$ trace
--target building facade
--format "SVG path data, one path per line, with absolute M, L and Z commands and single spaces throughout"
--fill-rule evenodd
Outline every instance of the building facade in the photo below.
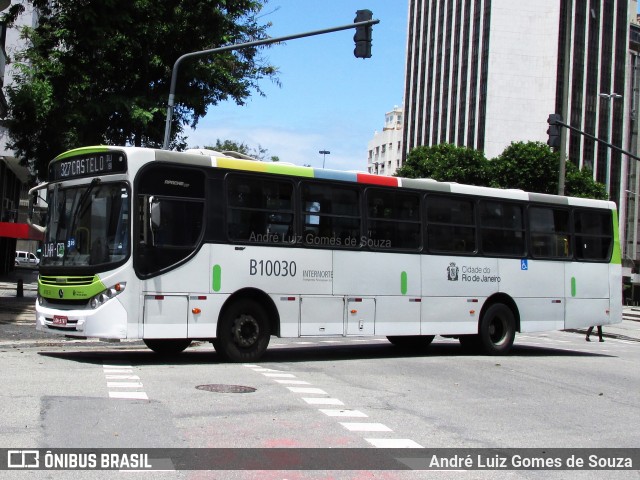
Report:
M 0 274 L 5 273 L 14 268 L 15 256 L 16 249 L 33 252 L 37 250 L 41 234 L 27 225 L 25 215 L 21 213 L 21 208 L 26 211 L 28 186 L 31 179 L 28 169 L 20 164 L 20 159 L 16 157 L 14 152 L 7 149 L 8 136 L 6 128 L 0 124 Z M 5 9 L 12 4 L 21 3 L 25 4 L 25 10 L 14 27 L 8 28 L 0 22 L 0 119 L 5 118 L 7 113 L 7 104 L 5 94 L 6 88 L 11 82 L 13 74 L 13 60 L 18 52 L 24 47 L 24 41 L 19 34 L 22 26 L 35 26 L 36 17 L 31 7 L 22 0 L 14 0 L 10 2 L 0 2 L 0 8 Z
M 385 123 L 382 131 L 375 133 L 373 139 L 368 142 L 368 147 L 367 170 L 370 173 L 389 176 L 394 174 L 402 165 L 403 152 L 402 145 L 403 119 L 403 111 L 402 107 L 395 106 L 394 109 L 386 113 L 385 118 Z
M 590 135 L 627 150 L 637 151 L 637 140 L 632 146 L 632 104 L 637 93 L 632 86 L 632 69 L 637 55 L 632 55 L 629 46 L 630 24 L 636 21 L 637 2 L 633 0 L 538 0 L 534 2 L 517 2 L 510 0 L 409 0 L 409 13 L 405 97 L 404 148 L 403 157 L 416 146 L 449 143 L 481 150 L 489 160 L 497 156 L 513 141 L 547 141 L 547 119 L 550 113 L 560 113 L 566 123 Z M 591 168 L 596 180 L 604 184 L 609 179 L 609 196 L 619 205 L 621 237 L 627 260 L 637 260 L 637 242 L 632 245 L 625 235 L 627 230 L 637 231 L 637 223 L 629 226 L 628 203 L 629 162 L 627 157 L 579 133 L 563 129 L 561 154 L 578 166 Z

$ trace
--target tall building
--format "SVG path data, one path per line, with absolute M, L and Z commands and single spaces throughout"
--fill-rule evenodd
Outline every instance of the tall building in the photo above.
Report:
M 373 139 L 368 142 L 368 147 L 367 170 L 370 173 L 389 176 L 394 174 L 397 169 L 402 165 L 402 151 L 403 111 L 402 107 L 395 106 L 392 111 L 386 113 L 385 118 L 385 123 L 382 131 L 374 133 Z
M 405 94 L 404 155 L 417 146 L 449 143 L 482 150 L 488 158 L 495 158 L 513 141 L 547 141 L 548 114 L 560 113 L 566 123 L 600 139 L 606 140 L 628 151 L 631 147 L 631 111 L 635 93 L 631 85 L 632 56 L 629 47 L 630 23 L 636 21 L 637 2 L 633 0 L 537 0 L 533 2 L 506 0 L 409 0 L 409 16 Z M 610 198 L 619 204 L 622 239 L 627 228 L 628 177 L 628 158 L 578 133 L 563 129 L 562 150 L 574 165 L 591 168 L 597 181 L 604 183 L 610 178 Z

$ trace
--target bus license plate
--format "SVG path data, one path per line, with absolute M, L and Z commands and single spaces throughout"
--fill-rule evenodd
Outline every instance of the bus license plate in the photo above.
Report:
M 67 316 L 63 316 L 55 315 L 53 318 L 53 324 L 55 325 L 66 326 L 67 324 L 68 318 Z

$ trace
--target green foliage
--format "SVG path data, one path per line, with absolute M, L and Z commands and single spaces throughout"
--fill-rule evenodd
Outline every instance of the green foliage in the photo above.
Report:
M 447 144 L 442 144 L 430 147 L 422 146 L 413 149 L 408 155 L 405 164 L 396 172 L 397 176 L 409 178 L 430 178 L 435 180 L 456 182 L 474 185 L 485 186 L 489 185 L 489 164 L 482 152 L 468 148 Z
M 546 193 L 558 193 L 558 179 L 559 157 L 557 153 L 552 152 L 548 146 L 540 142 L 513 142 L 497 157 L 491 161 L 491 186 L 498 188 L 509 188 L 520 189 L 531 192 Z
M 565 194 L 569 196 L 600 199 L 607 199 L 606 186 L 593 180 L 593 173 L 591 169 L 587 168 L 580 170 L 572 162 L 567 162 L 566 166 L 565 183 Z
M 106 0 L 91 2 L 84 0 L 25 0 L 25 5 L 38 13 L 39 19 L 37 26 L 23 28 L 22 34 L 30 46 L 11 61 L 19 66 L 12 87 L 7 89 L 9 112 L 7 123 L 10 140 L 7 146 L 25 161 L 34 162 L 37 169 L 44 172 L 50 159 L 69 148 L 100 143 L 157 147 L 162 145 L 171 71 L 176 59 L 185 53 L 266 38 L 267 24 L 259 24 L 259 15 L 265 0 L 168 0 Z M 187 125 L 194 127 L 212 105 L 231 99 L 241 106 L 253 91 L 262 94 L 258 82 L 264 78 L 275 79 L 277 70 L 261 57 L 256 47 L 184 61 L 180 64 L 171 142 L 172 148 L 185 148 L 183 129 Z M 2 18 L 10 25 L 25 6 L 13 5 Z

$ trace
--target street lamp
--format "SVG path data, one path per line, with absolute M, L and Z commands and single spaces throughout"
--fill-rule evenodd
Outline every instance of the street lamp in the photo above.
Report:
M 613 93 L 600 93 L 599 96 L 604 99 L 609 99 L 608 106 L 608 129 L 607 142 L 612 144 L 613 112 L 613 102 L 614 100 L 623 98 L 621 94 Z M 606 178 L 605 183 L 607 195 L 607 199 L 610 197 L 611 171 L 611 147 L 607 146 L 606 163 Z
M 323 155 L 323 170 L 325 167 L 325 163 L 326 155 L 330 154 L 331 152 L 327 150 L 320 150 L 319 153 Z

